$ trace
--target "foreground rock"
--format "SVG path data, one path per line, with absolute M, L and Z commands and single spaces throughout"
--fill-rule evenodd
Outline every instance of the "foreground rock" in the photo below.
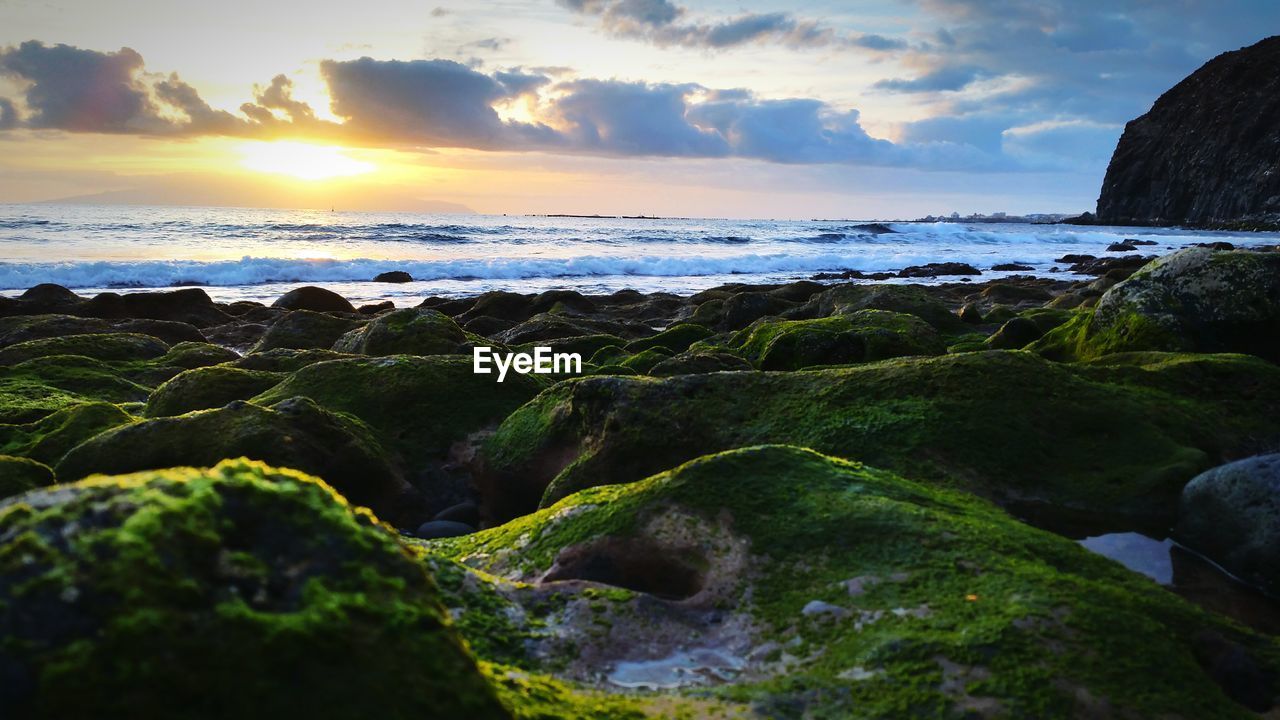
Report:
M 363 511 L 354 512 L 319 480 L 237 459 L 207 470 L 175 469 L 88 481 L 25 495 L 0 507 L 0 669 L 0 704 L 7 717 L 171 717 L 176 712 L 190 718 L 375 717 L 510 717 L 453 630 L 429 575 L 401 549 L 392 534 Z
M 1097 206 L 1097 222 L 1116 225 L 1175 224 L 1280 227 L 1280 124 L 1274 121 L 1280 114 L 1280 37 L 1271 37 L 1247 48 L 1219 55 L 1161 96 L 1148 113 L 1128 123 L 1108 167 Z
M 1062 512 L 1074 508 L 1098 517 L 1113 513 L 1171 523 L 1179 489 L 1197 473 L 1245 449 L 1280 439 L 1280 367 L 1246 356 L 1149 355 L 1119 359 L 1108 365 L 1063 366 L 1023 352 L 991 351 L 924 359 L 901 359 L 848 368 L 794 373 L 724 373 L 656 379 L 611 377 L 578 379 L 559 383 L 509 416 L 484 448 L 483 491 L 497 520 L 514 517 L 588 486 L 630 482 L 706 453 L 765 442 L 805 445 L 826 453 L 864 461 L 917 479 L 956 484 L 1011 504 L 1041 503 Z
M 1180 542 L 1201 553 L 1244 580 L 1257 585 L 1273 596 L 1280 597 L 1280 453 L 1249 458 L 1215 468 L 1195 477 L 1182 492 L 1176 534 Z
M 1085 312 L 1053 331 L 1031 348 L 1058 360 L 1089 359 L 1116 352 L 1152 350 L 1206 352 L 1243 352 L 1280 362 L 1280 252 L 1216 251 L 1205 248 L 1190 248 L 1156 259 L 1126 280 L 1106 291 L 1092 312 Z
M 1102 706 L 1114 717 L 1241 717 L 1276 705 L 1280 658 L 1276 641 L 1207 614 L 1070 541 L 1019 523 L 984 501 L 801 449 L 775 446 L 746 449 L 705 457 L 633 484 L 592 488 L 500 528 L 424 544 L 425 549 L 465 563 L 467 568 L 436 560 L 446 600 L 473 649 L 483 658 L 610 688 L 658 688 L 662 698 L 691 686 L 699 696 L 748 702 L 760 717 L 901 717 L 904 707 L 931 717 L 1093 717 Z

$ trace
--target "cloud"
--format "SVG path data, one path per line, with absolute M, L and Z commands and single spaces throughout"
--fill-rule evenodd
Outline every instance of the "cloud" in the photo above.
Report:
M 501 101 L 517 98 L 546 79 L 526 74 L 505 74 L 505 81 L 450 60 L 381 61 L 365 57 L 350 61 L 324 60 L 320 65 L 321 74 L 328 85 L 333 113 L 345 119 L 343 126 L 346 131 L 360 137 L 452 147 L 499 149 L 521 148 L 535 142 L 554 144 L 555 134 L 542 125 L 502 120 L 494 106 Z
M 887 79 L 876 82 L 873 87 L 896 92 L 911 93 L 949 91 L 960 90 L 986 75 L 985 71 L 978 67 L 952 66 L 944 66 L 913 79 Z
M 580 15 L 595 17 L 606 32 L 617 37 L 646 41 L 662 47 L 673 46 L 709 49 L 724 49 L 755 43 L 772 43 L 794 48 L 808 48 L 834 46 L 856 47 L 877 52 L 886 52 L 907 48 L 906 41 L 871 34 L 842 34 L 811 20 L 799 19 L 786 12 L 748 13 L 718 21 L 686 21 L 688 10 L 667 0 L 557 0 L 560 5 Z
M 17 127 L 19 119 L 16 109 L 12 101 L 7 98 L 0 98 L 0 131 L 12 129 Z
M 25 103 L 28 110 L 27 125 L 31 128 L 124 133 L 160 133 L 170 129 L 170 123 L 160 116 L 148 89 L 138 77 L 144 65 L 142 57 L 132 49 L 124 48 L 116 52 L 106 53 L 63 45 L 47 46 L 35 40 L 0 51 L 0 74 L 26 82 Z
M 595 80 L 576 80 L 560 84 L 556 89 L 564 94 L 554 101 L 551 110 L 570 145 L 581 149 L 623 155 L 653 155 L 707 157 L 721 157 L 729 154 L 729 143 L 717 132 L 702 129 L 690 123 L 688 117 L 690 97 L 702 89 L 696 85 L 653 84 Z

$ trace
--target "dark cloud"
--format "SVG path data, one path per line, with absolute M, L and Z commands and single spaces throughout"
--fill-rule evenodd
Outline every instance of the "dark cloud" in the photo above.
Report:
M 12 101 L 7 98 L 0 98 L 0 131 L 16 128 L 19 120 L 17 111 Z
M 874 83 L 875 88 L 897 92 L 912 93 L 948 91 L 958 91 L 987 74 L 980 67 L 944 66 L 913 79 L 887 79 Z
M 701 89 L 695 85 L 650 84 L 595 80 L 578 80 L 560 84 L 557 89 L 564 93 L 554 103 L 552 112 L 565 127 L 564 134 L 570 146 L 584 150 L 626 155 L 669 155 L 704 157 L 719 157 L 729 154 L 729 144 L 720 134 L 702 129 L 690 123 L 688 117 L 690 96 Z
M 904 41 L 871 34 L 841 34 L 814 21 L 799 19 L 786 12 L 748 13 L 719 21 L 688 21 L 689 10 L 666 0 L 558 0 L 560 5 L 576 13 L 597 18 L 602 28 L 613 36 L 641 40 L 661 46 L 675 46 L 710 49 L 721 49 L 756 43 L 772 43 L 797 48 L 847 46 L 882 52 L 904 49 L 907 45 Z
M 170 122 L 160 116 L 148 89 L 139 77 L 143 67 L 143 58 L 130 48 L 108 53 L 82 49 L 62 44 L 47 46 L 37 41 L 30 41 L 0 51 L 0 73 L 26 84 L 24 100 L 28 111 L 27 125 L 34 128 L 123 133 L 160 133 L 170 130 Z
M 453 147 L 468 147 L 484 149 L 520 148 L 534 142 L 555 143 L 554 133 L 544 126 L 502 120 L 494 106 L 528 92 L 537 79 L 531 75 L 509 74 L 505 81 L 449 60 L 381 61 L 366 57 L 351 61 L 324 60 L 319 67 L 328 85 L 333 113 L 345 119 L 344 130 L 361 137 Z
M 188 117 L 188 123 L 183 129 L 190 134 L 234 135 L 246 132 L 248 125 L 244 120 L 236 117 L 225 111 L 213 109 L 202 99 L 194 88 L 180 79 L 176 74 L 171 74 L 168 79 L 155 84 L 154 88 L 155 96 L 165 103 L 179 110 Z

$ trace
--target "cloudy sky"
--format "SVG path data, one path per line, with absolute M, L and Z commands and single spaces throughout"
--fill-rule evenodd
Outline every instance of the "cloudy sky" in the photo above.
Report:
M 1280 26 L 1280 3 L 1273 0 L 907 0 L 822 1 L 572 0 L 294 2 L 145 0 L 24 2 L 0 0 L 0 203 L 85 198 L 114 202 L 422 210 L 466 208 L 493 213 L 593 212 L 736 217 L 904 217 L 954 211 L 1067 212 L 1091 209 L 1110 154 L 1126 121 L 1146 111 L 1159 94 L 1216 54 L 1254 43 Z

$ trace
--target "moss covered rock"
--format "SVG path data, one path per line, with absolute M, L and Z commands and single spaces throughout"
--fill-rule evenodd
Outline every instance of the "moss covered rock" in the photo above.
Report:
M 850 364 L 910 355 L 940 355 L 947 349 L 938 333 L 927 322 L 913 315 L 883 310 L 861 310 L 850 313 L 812 320 L 763 320 L 736 334 L 727 344 L 763 370 L 796 370 L 814 366 Z
M 325 361 L 352 358 L 356 356 L 325 349 L 301 349 L 279 348 L 246 355 L 229 363 L 233 366 L 247 370 L 290 373 L 312 364 Z
M 804 307 L 795 314 L 799 317 L 825 317 L 833 315 L 848 314 L 867 309 L 891 311 L 917 316 L 942 333 L 962 333 L 968 330 L 955 312 L 926 288 L 918 285 L 886 285 L 840 285 L 813 296 Z
M 329 349 L 344 335 L 354 329 L 363 325 L 365 321 L 306 310 L 294 310 L 273 323 L 253 347 L 250 352 L 257 353 L 280 348 L 293 349 Z
M 235 400 L 247 400 L 278 384 L 287 376 L 283 373 L 248 370 L 226 366 L 210 366 L 184 371 L 156 388 L 148 398 L 144 414 L 150 417 L 159 417 L 179 415 L 187 412 L 221 407 Z
M 0 365 L 14 365 L 34 359 L 62 355 L 77 355 L 105 361 L 149 360 L 163 356 L 170 350 L 169 345 L 152 336 L 133 333 L 112 333 L 108 334 L 82 334 L 27 341 L 0 349 Z
M 655 379 L 600 377 L 561 382 L 512 414 L 485 445 L 482 484 L 500 518 L 529 512 L 544 497 L 550 503 L 586 486 L 629 482 L 708 452 L 767 442 L 798 444 L 850 459 L 858 459 L 923 480 L 957 484 L 1011 503 L 1042 503 L 1104 515 L 1111 512 L 1170 520 L 1180 487 L 1198 472 L 1231 455 L 1280 440 L 1280 368 L 1247 356 L 1154 355 L 1124 366 L 1063 366 L 1024 352 L 991 351 L 921 359 L 900 359 L 838 369 L 792 373 L 722 373 Z
M 307 398 L 290 398 L 265 407 L 238 401 L 218 409 L 200 411 L 174 417 L 150 419 L 106 431 L 70 450 L 54 468 L 63 482 L 97 473 L 114 474 L 177 466 L 211 466 L 225 458 L 246 457 L 279 466 L 293 468 L 323 478 L 353 503 L 372 508 L 380 517 L 401 527 L 412 527 L 423 520 L 424 502 L 404 479 L 396 463 L 366 426 L 354 419 L 323 409 Z
M 1082 311 L 1029 348 L 1056 360 L 1092 359 L 1109 353 L 1146 350 L 1249 353 L 1280 363 L 1280 254 L 1191 248 L 1161 257 L 1104 293 L 1094 309 Z
M 682 352 L 695 342 L 708 338 L 713 334 L 711 330 L 701 325 L 693 323 L 679 323 L 649 337 L 633 341 L 625 345 L 625 351 L 632 353 L 638 353 L 654 347 L 663 347 L 675 353 Z
M 398 449 L 412 465 L 445 457 L 453 443 L 465 440 L 470 434 L 495 424 L 545 387 L 542 381 L 531 375 L 508 374 L 503 383 L 497 383 L 496 374 L 475 375 L 471 358 L 440 356 L 391 356 L 383 358 L 337 360 L 310 365 L 298 371 L 254 400 L 265 405 L 293 396 L 304 396 L 333 411 L 349 414 L 368 424 L 388 447 Z
M 733 371 L 748 371 L 754 369 L 748 361 L 736 355 L 725 352 L 699 351 L 684 352 L 660 361 L 649 369 L 648 375 L 660 377 L 688 374 Z
M 698 694 L 749 703 L 759 716 L 792 718 L 989 717 L 1075 718 L 1092 716 L 1101 706 L 1116 717 L 1243 718 L 1274 706 L 1279 692 L 1280 643 L 1197 608 L 1138 575 L 1063 538 L 1023 525 L 983 500 L 797 448 L 770 446 L 706 456 L 637 483 L 593 488 L 507 525 L 425 546 L 479 571 L 462 582 L 450 579 L 459 625 L 480 652 L 611 688 L 642 682 L 661 687 L 701 686 Z M 502 637 L 519 639 L 514 647 L 497 644 Z
M 396 718 L 455 717 L 500 718 L 509 716 L 452 628 L 430 577 L 367 512 L 353 510 L 316 478 L 237 459 L 206 470 L 182 468 L 95 479 L 21 497 L 0 506 L 0 665 L 5 670 L 0 699 L 8 717 L 187 718 L 377 717 Z
M 197 342 L 182 342 L 172 346 L 166 354 L 156 360 L 156 364 L 187 369 L 210 366 L 237 360 L 242 356 L 226 347 L 209 343 Z
M 475 336 L 469 337 L 452 318 L 436 310 L 424 308 L 408 308 L 383 314 L 362 327 L 350 331 L 335 342 L 332 348 L 336 352 L 374 356 L 405 354 L 421 356 L 463 353 L 470 353 Z
M 96 400 L 117 403 L 144 401 L 151 389 L 127 378 L 123 370 L 101 361 L 81 356 L 54 356 L 29 361 L 8 367 L 0 367 L 0 424 L 18 424 L 32 422 L 64 408 Z
M 70 449 L 106 430 L 135 421 L 134 417 L 115 404 L 103 402 L 86 402 L 69 406 L 31 423 L 15 425 L 0 425 L 0 453 L 30 458 L 51 466 L 56 465 Z
M 0 499 L 15 495 L 37 488 L 53 484 L 54 480 L 54 475 L 51 469 L 43 463 L 28 458 L 8 455 L 0 455 Z

